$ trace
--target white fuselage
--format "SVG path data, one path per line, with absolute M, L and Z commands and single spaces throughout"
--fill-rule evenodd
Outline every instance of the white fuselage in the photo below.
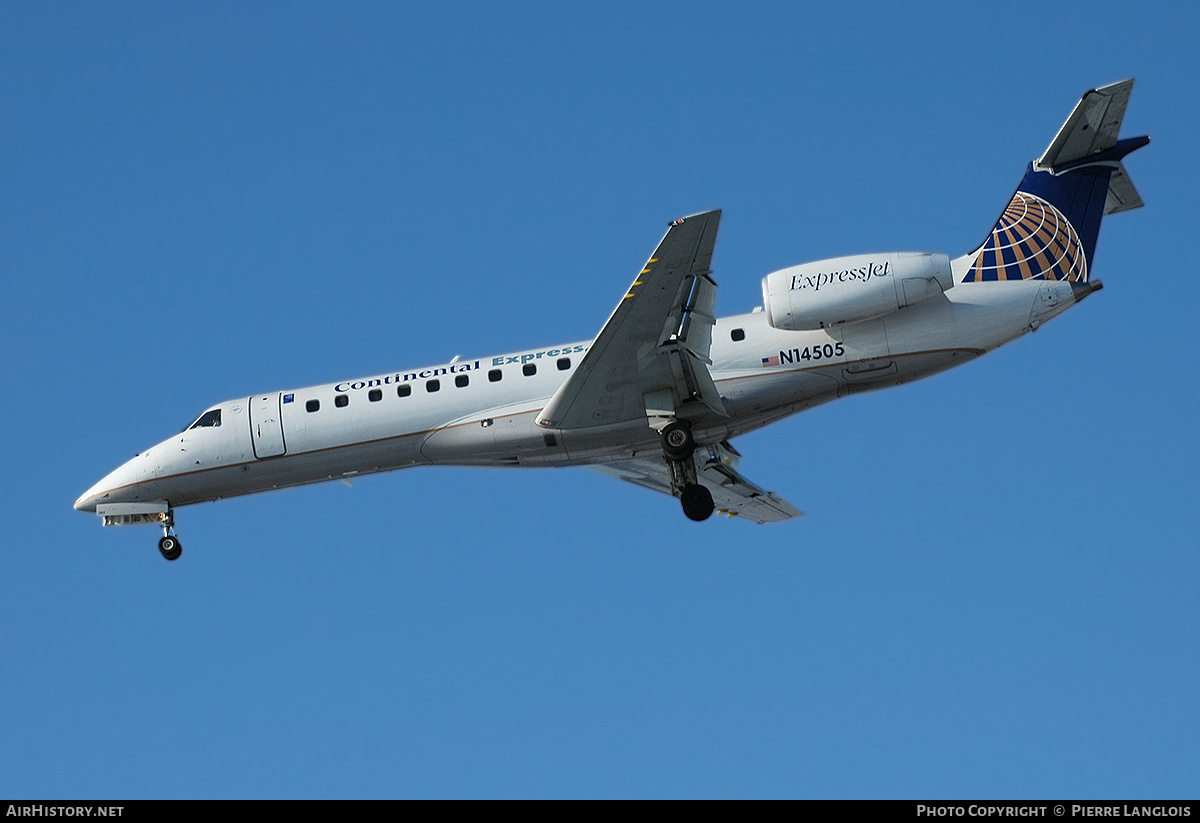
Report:
M 78 499 L 76 509 L 95 511 L 97 504 L 166 501 L 173 507 L 273 489 L 419 465 L 559 466 L 602 463 L 660 451 L 657 433 L 646 421 L 562 431 L 537 425 L 536 416 L 581 361 L 589 343 L 572 344 L 235 399 L 218 404 L 220 425 L 197 425 L 154 446 L 109 474 Z M 878 318 L 814 331 L 783 331 L 770 327 L 763 311 L 719 319 L 713 332 L 711 373 L 729 416 L 707 413 L 690 421 L 698 444 L 716 443 L 839 396 L 907 382 L 965 362 L 1022 334 L 1074 304 L 1070 283 L 1027 279 L 1014 282 L 959 283 L 941 296 Z

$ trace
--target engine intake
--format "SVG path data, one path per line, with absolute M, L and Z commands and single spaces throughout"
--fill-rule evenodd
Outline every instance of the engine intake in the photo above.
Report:
M 800 265 L 771 273 L 763 279 L 764 310 L 771 326 L 778 329 L 798 331 L 826 328 L 837 324 L 875 318 L 939 295 L 953 286 L 953 276 L 948 255 L 924 253 L 886 253 L 882 254 L 849 256 Z

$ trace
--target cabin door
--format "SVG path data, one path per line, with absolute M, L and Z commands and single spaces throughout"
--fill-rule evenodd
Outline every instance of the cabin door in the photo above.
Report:
M 281 395 L 278 393 L 270 395 L 258 395 L 249 399 L 251 434 L 255 456 L 260 459 L 284 454 L 286 450 L 281 419 Z

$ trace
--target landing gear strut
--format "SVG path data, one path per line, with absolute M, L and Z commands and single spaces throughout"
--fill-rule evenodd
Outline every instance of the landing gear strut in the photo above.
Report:
M 680 497 L 685 515 L 693 521 L 704 521 L 714 512 L 714 503 L 710 491 L 698 481 L 694 459 L 695 443 L 688 422 L 674 419 L 662 429 L 660 434 L 664 455 L 670 468 L 673 493 Z
M 166 518 L 162 523 L 164 535 L 160 540 L 158 546 L 160 552 L 164 558 L 170 561 L 174 561 L 180 557 L 182 553 L 182 546 L 180 541 L 174 532 L 173 523 L 173 511 L 168 510 Z

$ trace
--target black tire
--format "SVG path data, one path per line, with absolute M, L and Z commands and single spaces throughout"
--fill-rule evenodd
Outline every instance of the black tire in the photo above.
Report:
M 691 457 L 695 448 L 695 443 L 688 424 L 682 421 L 673 421 L 663 428 L 660 434 L 664 453 L 668 459 L 675 461 L 682 461 Z
M 686 516 L 693 521 L 704 521 L 714 512 L 714 503 L 711 494 L 707 488 L 699 484 L 691 484 L 684 487 L 681 496 L 682 507 Z
M 178 538 L 172 535 L 168 535 L 159 540 L 159 551 L 166 560 L 173 561 L 179 558 L 182 553 L 182 547 Z

